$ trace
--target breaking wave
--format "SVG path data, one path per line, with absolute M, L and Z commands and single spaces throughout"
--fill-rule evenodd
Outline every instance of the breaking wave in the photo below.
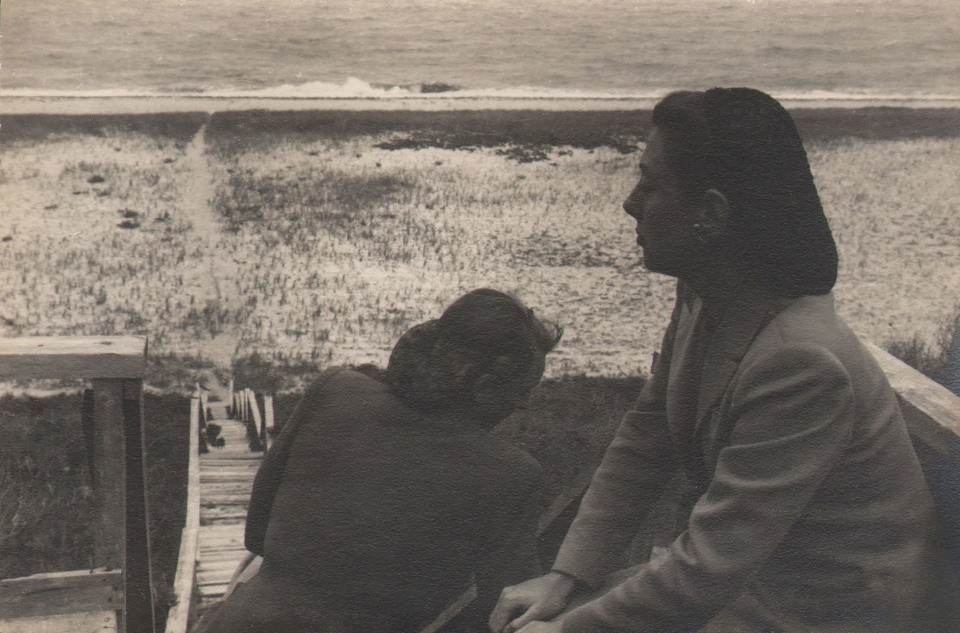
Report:
M 129 89 L 63 90 L 23 89 L 0 89 L 0 96 L 27 98 L 164 98 L 269 99 L 529 99 L 614 100 L 649 101 L 657 100 L 672 90 L 669 86 L 632 91 L 607 91 L 564 89 L 532 86 L 521 86 L 510 88 L 472 88 L 453 85 L 441 82 L 403 85 L 381 85 L 350 77 L 342 83 L 315 81 L 298 84 L 285 84 L 257 89 L 216 89 L 193 91 L 156 91 Z M 822 90 L 781 90 L 772 92 L 778 99 L 797 102 L 839 102 L 876 101 L 947 102 L 960 101 L 960 95 L 931 93 L 887 93 L 869 90 L 826 91 Z

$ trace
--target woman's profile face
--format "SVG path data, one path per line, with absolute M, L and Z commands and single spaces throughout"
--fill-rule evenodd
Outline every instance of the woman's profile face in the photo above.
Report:
M 624 210 L 636 220 L 637 243 L 643 250 L 644 265 L 648 270 L 677 277 L 685 277 L 690 271 L 697 245 L 693 235 L 694 213 L 681 191 L 679 180 L 670 168 L 665 152 L 669 138 L 655 128 L 648 140 L 639 162 L 641 178 L 623 204 Z

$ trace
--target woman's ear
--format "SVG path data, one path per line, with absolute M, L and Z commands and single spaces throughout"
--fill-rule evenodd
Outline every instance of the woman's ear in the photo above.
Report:
M 729 203 L 725 195 L 716 189 L 708 189 L 703 194 L 697 211 L 698 215 L 697 221 L 700 225 L 703 236 L 709 240 L 716 239 L 726 232 L 729 219 Z

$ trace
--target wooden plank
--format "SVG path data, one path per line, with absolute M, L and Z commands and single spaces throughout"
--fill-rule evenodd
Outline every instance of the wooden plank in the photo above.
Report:
M 201 515 L 201 525 L 209 525 L 213 523 L 244 523 L 247 515 L 247 506 L 239 504 L 223 504 L 213 508 L 209 508 Z
M 94 566 L 112 569 L 121 569 L 124 545 L 125 483 L 125 435 L 123 425 L 123 381 L 115 379 L 93 380 L 94 402 L 93 472 L 92 477 L 97 520 L 94 529 Z
M 205 539 L 200 548 L 200 562 L 202 562 L 211 551 L 220 551 L 227 552 L 244 550 L 244 540 L 241 533 L 237 538 L 228 537 L 220 538 Z
M 243 466 L 229 465 L 223 468 L 213 468 L 209 467 L 205 468 L 200 471 L 200 480 L 205 489 L 207 485 L 240 484 L 248 483 L 256 474 L 259 467 L 259 463 L 251 463 L 253 464 Z
M 264 395 L 264 413 L 266 428 L 270 431 L 275 430 L 274 407 L 273 404 L 273 395 Z
M 5 633 L 112 633 L 118 632 L 118 622 L 115 611 L 102 611 L 50 616 L 45 616 L 17 619 L 0 619 L 0 632 Z
M 201 561 L 196 568 L 205 572 L 226 570 L 232 573 L 244 557 L 233 559 L 228 556 L 223 556 Z
M 176 573 L 173 588 L 177 601 L 168 612 L 165 633 L 186 633 L 190 624 L 190 617 L 193 610 L 193 597 L 196 575 L 196 567 L 199 551 L 200 499 L 199 427 L 201 400 L 193 398 L 191 402 L 190 419 L 190 435 L 188 469 L 188 486 L 185 524 L 182 532 Z
M 215 564 L 218 561 L 229 560 L 238 561 L 244 557 L 247 553 L 246 549 L 243 547 L 242 543 L 233 543 L 210 549 L 201 549 L 198 565 L 202 564 L 208 560 Z M 201 580 L 204 574 L 198 571 L 197 576 L 197 583 Z
M 217 493 L 224 493 L 232 491 L 239 492 L 245 491 L 249 494 L 256 471 L 249 472 L 246 476 L 239 476 L 235 475 L 220 478 L 214 477 L 202 477 L 201 482 L 202 490 Z
M 152 581 L 153 576 L 149 527 L 149 509 L 146 503 L 146 485 L 147 475 L 144 457 L 145 436 L 143 422 L 143 383 L 141 379 L 123 379 L 123 421 L 125 437 L 125 480 L 126 494 L 123 572 L 124 582 L 124 608 L 121 629 L 127 633 L 153 633 L 156 629 Z
M 221 569 L 205 570 L 199 577 L 198 581 L 200 586 L 221 585 L 228 585 L 235 569 L 235 565 L 228 569 L 226 568 Z
M 200 550 L 202 553 L 199 560 L 201 561 L 212 552 L 219 551 L 230 551 L 244 547 L 243 538 L 243 524 L 236 524 L 234 534 L 225 534 L 210 533 L 204 532 L 210 527 L 216 528 L 222 526 L 217 526 L 201 525 L 199 529 L 200 535 Z
M 249 503 L 250 493 L 250 486 L 208 487 L 202 487 L 204 500 L 202 504 L 202 509 L 207 509 L 218 506 L 225 505 L 241 505 L 245 506 Z
M 199 531 L 202 537 L 205 538 L 215 536 L 229 536 L 240 535 L 242 536 L 244 529 L 242 524 L 238 525 L 218 526 L 200 526 Z
M 122 573 L 118 570 L 95 569 L 43 574 L 0 581 L 0 613 L 9 618 L 25 618 L 87 612 L 95 612 L 119 610 L 123 606 L 122 583 Z M 5 628 L 0 627 L 0 631 L 6 632 Z
M 203 585 L 199 587 L 200 592 L 204 599 L 209 603 L 214 602 L 218 602 L 224 595 L 228 586 L 228 583 L 216 583 L 218 584 Z
M 471 579 L 471 583 L 469 587 L 449 604 L 432 622 L 418 632 L 421 633 L 437 633 L 464 609 L 476 599 L 478 595 L 478 590 L 476 586 L 475 580 Z
M 0 380 L 49 378 L 62 379 L 91 378 L 143 378 L 146 365 L 146 338 L 137 336 L 93 336 L 59 337 L 37 337 L 0 339 Z
M 892 386 L 900 397 L 926 416 L 956 435 L 960 435 L 960 399 L 944 387 L 938 384 L 869 341 L 864 341 L 866 346 L 883 370 Z

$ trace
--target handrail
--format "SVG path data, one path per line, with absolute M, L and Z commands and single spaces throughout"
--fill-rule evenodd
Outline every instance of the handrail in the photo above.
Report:
M 145 376 L 147 343 L 145 336 L 75 336 L 67 337 L 45 336 L 0 339 L 0 380 L 39 379 L 113 379 L 118 378 L 141 379 Z
M 905 415 L 909 424 L 911 418 L 918 414 L 938 424 L 943 429 L 960 436 L 960 398 L 945 387 L 932 380 L 871 342 L 865 341 L 865 345 L 883 370 L 902 403 L 907 405 Z
M 143 381 L 146 365 L 147 339 L 139 336 L 84 336 L 62 337 L 41 336 L 0 339 L 0 380 L 41 379 L 91 379 L 93 387 L 93 423 L 90 461 L 97 515 L 94 533 L 94 566 L 121 570 L 123 590 L 119 626 L 124 633 L 151 632 L 155 629 L 148 510 L 146 503 L 143 422 Z M 6 617 L 17 617 L 15 612 Z
M 165 633 L 186 633 L 191 618 L 196 567 L 198 552 L 200 516 L 199 429 L 202 401 L 196 397 L 191 399 L 190 420 L 190 433 L 188 471 L 188 486 L 185 524 L 182 531 L 177 568 L 174 584 L 174 591 L 177 601 L 169 610 Z
M 915 444 L 931 448 L 940 455 L 955 461 L 960 459 L 957 448 L 960 444 L 960 398 L 897 359 L 869 341 L 864 341 L 865 346 L 881 367 L 899 398 L 911 438 Z M 585 473 L 575 479 L 568 490 L 562 491 L 540 518 L 538 535 L 542 536 L 553 527 L 572 505 L 577 504 L 589 485 L 591 477 Z M 253 390 L 244 389 L 231 393 L 235 417 L 244 422 L 252 422 L 260 432 L 273 425 L 272 398 L 264 397 L 266 410 L 261 418 Z M 452 619 L 476 597 L 476 585 L 471 585 L 433 622 L 424 631 L 438 630 Z M 182 629 L 173 630 L 168 626 L 167 633 L 182 633 Z

